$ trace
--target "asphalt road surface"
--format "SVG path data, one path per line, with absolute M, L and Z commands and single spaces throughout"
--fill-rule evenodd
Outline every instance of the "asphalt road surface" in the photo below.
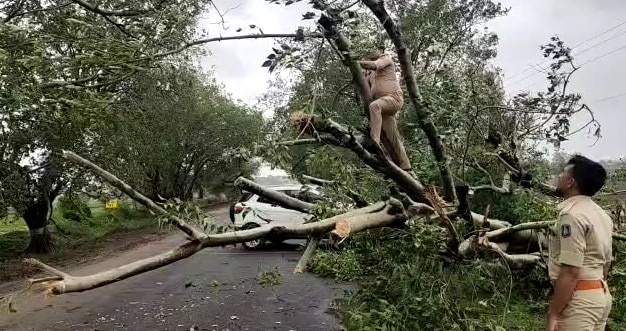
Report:
M 39 292 L 17 297 L 14 306 L 17 312 L 11 314 L 0 312 L 0 330 L 223 330 L 340 330 L 333 312 L 332 299 L 340 294 L 344 288 L 309 274 L 293 275 L 293 270 L 301 253 L 293 244 L 252 252 L 244 250 L 241 246 L 224 248 L 206 249 L 189 258 L 159 269 L 90 291 L 50 297 L 45 297 Z M 69 271 L 76 275 L 85 275 L 111 268 L 159 253 L 176 246 L 184 240 L 182 235 L 177 234 L 122 253 L 115 257 Z M 259 273 L 276 269 L 281 275 L 279 285 L 263 287 L 256 278 Z M 214 216 L 224 221 L 228 220 L 227 208 L 213 211 Z

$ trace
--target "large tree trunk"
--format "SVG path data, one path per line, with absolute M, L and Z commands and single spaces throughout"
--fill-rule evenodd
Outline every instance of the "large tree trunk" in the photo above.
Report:
M 50 233 L 47 224 L 44 227 L 36 229 L 29 228 L 30 236 L 30 241 L 26 251 L 28 253 L 43 254 L 48 253 L 54 251 L 55 247 Z
M 48 228 L 49 222 L 52 216 L 53 202 L 60 192 L 64 185 L 59 180 L 59 175 L 57 167 L 53 160 L 49 160 L 43 167 L 44 171 L 38 181 L 33 180 L 29 180 L 29 190 L 31 194 L 24 202 L 24 210 L 22 215 L 29 229 L 30 235 L 30 241 L 26 251 L 30 253 L 35 253 L 39 254 L 46 253 L 53 251 L 54 247 L 51 235 Z
M 47 199 L 42 199 L 36 202 L 27 204 L 27 206 L 23 214 L 23 217 L 28 227 L 30 235 L 30 241 L 28 247 L 26 248 L 26 252 L 40 254 L 48 253 L 54 250 L 54 246 L 51 235 L 48 228 L 50 217 L 52 213 L 52 202 Z

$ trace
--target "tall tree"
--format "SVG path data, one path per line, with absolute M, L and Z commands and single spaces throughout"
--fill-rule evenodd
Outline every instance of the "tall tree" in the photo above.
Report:
M 117 103 L 112 107 L 106 120 L 102 122 L 94 142 L 98 149 L 95 160 L 113 170 L 124 180 L 155 200 L 176 198 L 189 201 L 194 190 L 215 186 L 240 174 L 250 175 L 250 165 L 229 157 L 225 151 L 251 145 L 262 139 L 264 120 L 260 113 L 235 104 L 226 96 L 220 86 L 191 67 L 184 65 L 176 65 L 148 71 L 140 74 L 127 84 Z
M 46 252 L 52 248 L 47 227 L 53 199 L 63 187 L 65 167 L 58 157 L 62 149 L 72 149 L 87 152 L 93 137 L 90 130 L 97 121 L 102 120 L 101 111 L 113 102 L 125 80 L 137 73 L 153 66 L 155 62 L 163 59 L 163 53 L 180 47 L 181 43 L 192 37 L 195 30 L 195 17 L 209 1 L 180 1 L 172 2 L 154 1 L 138 3 L 130 1 L 110 1 L 91 3 L 84 1 L 54 1 L 16 0 L 2 2 L 0 33 L 0 90 L 1 95 L 0 118 L 3 133 L 1 138 L 0 155 L 3 166 L 0 190 L 3 198 L 2 206 L 11 205 L 22 213 L 31 232 L 29 251 Z

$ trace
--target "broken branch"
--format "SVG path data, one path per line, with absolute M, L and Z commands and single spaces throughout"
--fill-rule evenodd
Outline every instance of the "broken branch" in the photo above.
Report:
M 260 34 L 255 34 L 236 36 L 217 37 L 197 40 L 189 42 L 178 48 L 173 50 L 161 53 L 156 54 L 149 57 L 150 58 L 160 58 L 179 53 L 189 48 L 196 46 L 213 42 L 232 40 L 254 39 L 271 38 L 291 38 L 302 37 L 297 34 Z M 322 38 L 324 35 L 317 33 L 310 33 L 303 36 L 309 38 Z
M 31 258 L 28 258 L 23 261 L 25 262 L 32 265 L 49 272 L 58 276 L 59 277 L 63 278 L 64 277 L 68 277 L 69 275 L 56 269 L 41 262 L 35 259 Z
M 493 241 L 497 241 L 514 233 L 529 230 L 533 230 L 546 228 L 552 226 L 556 221 L 542 221 L 540 222 L 531 222 L 523 223 L 508 227 L 506 227 L 491 231 L 487 232 L 485 235 L 489 240 Z
M 443 208 L 444 201 L 439 197 L 433 187 L 429 187 L 426 192 L 426 197 L 430 203 L 432 207 L 442 220 L 443 226 L 447 228 L 451 236 L 450 247 L 451 251 L 456 253 L 460 244 L 459 235 L 453 223 L 447 216 Z
M 541 261 L 541 256 L 530 254 L 509 254 L 503 251 L 501 247 L 498 244 L 485 240 L 483 245 L 488 248 L 499 254 L 502 259 L 508 264 L 510 268 L 515 269 L 520 269 L 529 266 L 535 265 Z
M 357 208 L 361 208 L 367 206 L 368 202 L 359 194 L 355 191 L 351 189 L 347 189 L 346 195 L 355 202 Z M 306 175 L 302 175 L 303 179 L 317 185 L 324 186 L 337 184 L 335 181 L 322 179 Z
M 394 223 L 407 220 L 407 216 L 404 212 L 398 213 L 398 205 L 402 209 L 400 201 L 395 200 L 391 200 L 391 203 L 383 210 L 377 213 L 365 214 L 358 215 L 350 218 L 345 218 L 337 221 L 335 229 L 330 232 L 342 239 L 346 239 L 349 235 L 372 228 L 389 226 Z
M 350 49 L 350 44 L 347 38 L 337 29 L 337 25 L 332 19 L 325 15 L 322 15 L 318 22 L 326 31 L 326 36 L 330 39 L 332 38 L 335 42 L 336 46 L 340 53 L 341 59 L 350 71 L 359 93 L 366 117 L 369 119 L 369 105 L 372 100 L 371 92 L 364 77 L 362 69 L 358 62 L 353 58 Z
M 411 198 L 417 201 L 426 201 L 424 195 L 424 187 L 418 180 L 405 171 L 399 168 L 393 161 L 386 157 L 371 152 L 364 146 L 369 146 L 370 139 L 357 135 L 355 135 L 348 129 L 330 119 L 323 118 L 318 115 L 311 115 L 301 112 L 295 112 L 290 115 L 290 123 L 295 129 L 300 129 L 307 125 L 314 127 L 317 132 L 322 132 L 330 134 L 337 140 L 336 146 L 347 148 L 353 151 L 365 164 L 382 173 L 391 179 L 410 195 Z
M 294 270 L 294 274 L 303 273 L 307 268 L 308 262 L 313 255 L 319 244 L 322 238 L 318 236 L 316 237 L 310 237 L 309 242 L 303 254 L 297 264 Z

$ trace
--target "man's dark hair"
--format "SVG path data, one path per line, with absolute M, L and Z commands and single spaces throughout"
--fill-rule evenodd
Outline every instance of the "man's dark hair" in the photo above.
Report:
M 579 155 L 575 155 L 568 161 L 567 165 L 573 165 L 572 170 L 572 175 L 581 193 L 588 196 L 592 196 L 598 192 L 604 185 L 606 181 L 607 173 L 605 169 L 602 165 L 583 156 Z

